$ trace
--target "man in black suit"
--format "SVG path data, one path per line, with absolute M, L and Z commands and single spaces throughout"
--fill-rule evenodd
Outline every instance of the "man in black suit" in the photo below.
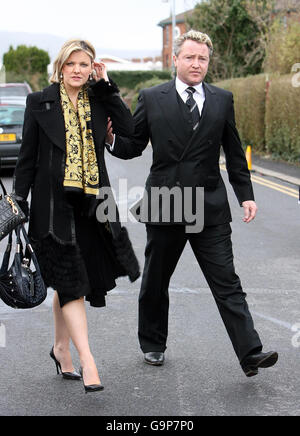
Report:
M 244 222 L 248 223 L 254 219 L 257 211 L 247 164 L 235 124 L 234 110 L 232 93 L 208 84 L 204 82 L 213 48 L 210 38 L 205 34 L 191 30 L 176 40 L 174 61 L 177 71 L 176 80 L 141 91 L 135 113 L 135 134 L 131 140 L 117 136 L 113 138 L 111 127 L 107 139 L 112 146 L 110 152 L 119 158 L 128 159 L 141 155 L 150 140 L 153 148 L 153 163 L 146 183 L 147 207 L 143 201 L 143 211 L 147 210 L 146 219 L 140 218 L 146 223 L 147 235 L 144 270 L 139 299 L 139 339 L 145 362 L 154 365 L 163 365 L 168 332 L 169 282 L 187 241 L 189 241 L 201 269 L 210 287 L 242 368 L 247 376 L 257 375 L 259 367 L 269 367 L 276 363 L 278 356 L 276 352 L 263 353 L 260 339 L 254 328 L 253 322 L 239 278 L 234 270 L 230 228 L 231 215 L 225 187 L 219 168 L 220 145 L 223 146 L 230 183 L 244 212 Z M 201 193 L 197 188 L 204 187 L 204 226 L 201 232 L 187 231 L 185 218 L 179 219 L 172 209 L 167 223 L 162 214 L 163 204 L 152 202 L 154 188 L 180 189 L 184 206 L 194 208 Z M 185 202 L 186 188 L 192 191 L 191 202 Z M 151 214 L 154 205 L 158 208 L 158 213 Z M 176 198 L 170 204 L 175 209 Z

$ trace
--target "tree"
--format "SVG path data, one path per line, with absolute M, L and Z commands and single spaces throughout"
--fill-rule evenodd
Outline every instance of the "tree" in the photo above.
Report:
M 261 0 L 203 0 L 202 3 L 196 5 L 193 15 L 188 20 L 189 26 L 197 30 L 207 33 L 211 38 L 214 45 L 214 53 L 211 64 L 210 70 L 211 80 L 221 80 L 229 78 L 245 76 L 260 73 L 265 54 L 264 36 L 267 31 L 268 24 L 271 19 L 271 13 L 273 9 L 273 2 Z
M 47 52 L 34 46 L 28 47 L 24 45 L 20 45 L 15 49 L 10 45 L 8 52 L 3 55 L 3 64 L 5 65 L 7 81 L 28 81 L 34 90 L 38 90 L 48 84 L 48 78 L 47 67 L 50 62 L 50 58 Z
M 298 22 L 291 22 L 287 24 L 279 18 L 277 18 L 271 27 L 267 43 L 265 60 L 264 65 L 265 72 L 272 73 L 287 74 L 291 72 L 293 65 L 299 62 L 300 44 L 300 27 Z

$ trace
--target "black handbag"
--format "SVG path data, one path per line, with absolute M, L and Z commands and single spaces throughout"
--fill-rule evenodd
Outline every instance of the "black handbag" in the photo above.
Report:
M 27 218 L 18 204 L 13 194 L 8 195 L 3 183 L 0 178 L 0 184 L 2 188 L 3 193 L 0 197 L 0 242 L 4 238 L 20 224 L 26 221 Z
M 16 236 L 16 249 L 12 265 L 9 267 L 12 244 L 12 239 L 13 231 L 9 235 L 9 241 L 3 259 L 2 265 L 0 271 L 0 297 L 4 303 L 11 307 L 21 309 L 27 309 L 35 307 L 41 304 L 45 299 L 47 295 L 47 290 L 42 277 L 36 256 L 30 242 L 27 234 L 23 225 L 19 225 L 15 230 Z M 21 231 L 25 242 L 25 250 L 21 238 Z M 31 262 L 35 270 L 31 270 Z

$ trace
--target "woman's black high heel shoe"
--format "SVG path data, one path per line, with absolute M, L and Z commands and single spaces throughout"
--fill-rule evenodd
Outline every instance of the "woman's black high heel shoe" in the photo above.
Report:
M 83 375 L 83 370 L 81 366 L 80 368 L 80 372 L 84 387 L 85 391 L 86 394 L 90 392 L 94 392 L 101 391 L 105 388 L 104 387 L 102 384 L 92 385 L 86 385 L 84 384 Z
M 63 378 L 69 380 L 81 380 L 81 375 L 75 371 L 73 372 L 62 372 L 61 365 L 59 361 L 56 358 L 54 354 L 54 348 L 53 346 L 50 352 L 50 356 L 54 361 L 56 365 L 57 373 L 58 375 L 61 372 Z

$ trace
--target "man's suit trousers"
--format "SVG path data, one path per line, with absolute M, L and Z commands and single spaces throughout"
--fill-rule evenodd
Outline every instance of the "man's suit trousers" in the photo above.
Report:
M 237 356 L 240 361 L 248 354 L 253 351 L 259 351 L 263 348 L 260 339 L 254 328 L 253 322 L 239 278 L 236 274 L 234 269 L 231 236 L 231 228 L 230 223 L 205 227 L 201 233 L 195 234 L 185 233 L 185 225 L 147 225 L 147 243 L 145 251 L 145 263 L 139 299 L 139 339 L 141 348 L 144 353 L 152 351 L 165 352 L 168 332 L 169 293 L 168 291 L 170 279 L 173 273 L 186 244 L 189 241 L 199 265 L 211 290 Z

